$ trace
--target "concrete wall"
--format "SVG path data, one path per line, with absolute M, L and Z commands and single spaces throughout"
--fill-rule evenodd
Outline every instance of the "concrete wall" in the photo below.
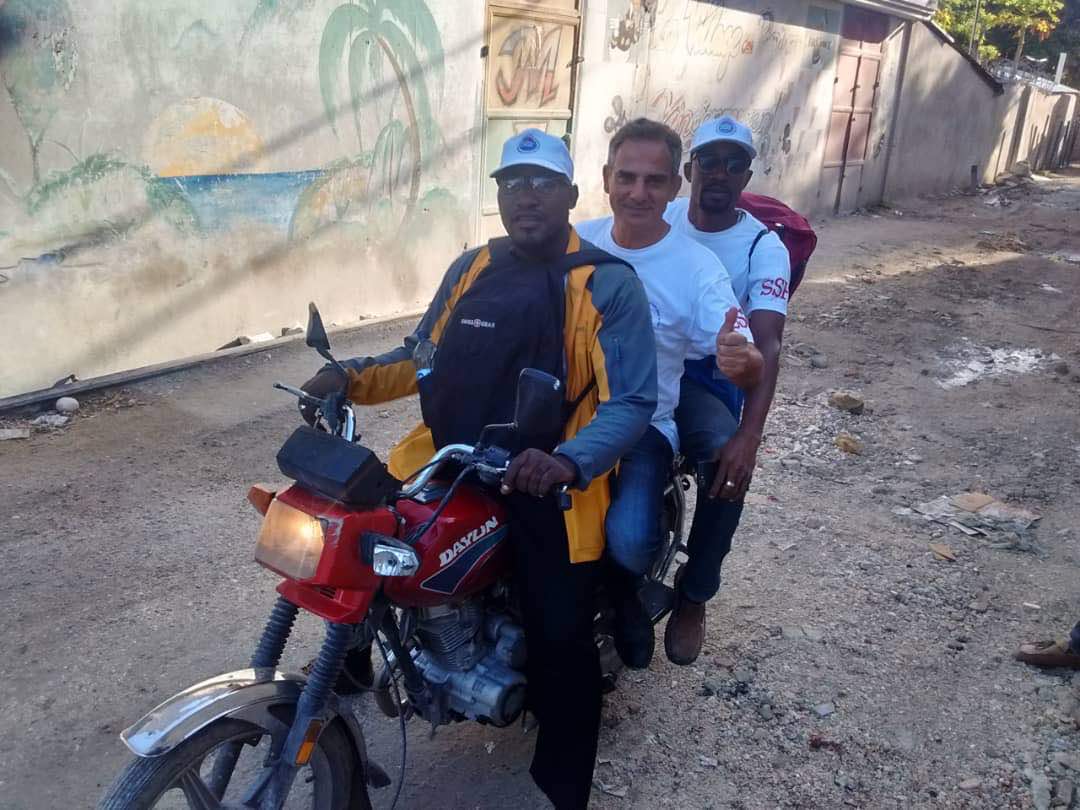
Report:
M 239 335 L 278 331 L 306 319 L 306 303 L 317 300 L 327 321 L 344 323 L 425 303 L 448 262 L 474 234 L 484 13 L 482 2 L 427 3 L 430 14 L 393 14 L 413 4 L 387 2 L 380 21 L 339 0 L 289 0 L 277 3 L 171 0 L 76 3 L 72 0 L 7 0 L 0 7 L 0 279 L 0 397 L 45 386 L 72 372 L 83 378 L 215 349 Z M 363 32 L 381 24 L 388 30 L 369 57 Z
M 610 136 L 623 122 L 641 115 L 666 122 L 680 133 L 688 147 L 694 128 L 708 118 L 729 113 L 751 125 L 760 153 L 751 187 L 757 192 L 781 196 L 803 211 L 821 210 L 818 185 L 831 106 L 842 5 L 824 0 L 778 0 L 767 7 L 739 0 L 720 5 L 696 0 L 657 0 L 653 15 L 631 0 L 587 2 L 584 24 L 584 59 L 574 137 L 575 156 L 583 186 L 581 216 L 607 213 L 599 178 Z
M 972 165 L 976 166 L 979 182 L 992 182 L 997 175 L 1009 170 L 1019 161 L 1026 161 L 1034 168 L 1041 168 L 1062 125 L 1076 117 L 1076 95 L 1048 94 L 1024 84 L 1010 82 L 999 91 L 953 47 L 923 24 L 914 25 L 897 123 L 896 145 L 889 169 L 885 197 L 896 201 L 924 194 L 944 193 L 969 184 Z

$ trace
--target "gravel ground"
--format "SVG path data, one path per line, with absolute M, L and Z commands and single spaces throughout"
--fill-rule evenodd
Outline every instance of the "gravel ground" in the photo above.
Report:
M 949 198 L 820 223 L 821 244 L 789 319 L 783 375 L 744 522 L 725 568 L 723 591 L 710 606 L 707 649 L 694 667 L 676 668 L 659 655 L 647 672 L 626 674 L 606 704 L 593 806 L 600 808 L 896 808 L 1080 807 L 1080 673 L 1033 670 L 1010 657 L 1020 640 L 1061 635 L 1080 615 L 1077 581 L 1080 465 L 1080 262 L 1080 177 L 1072 175 L 979 196 Z M 7 619 L 0 628 L 0 808 L 90 807 L 126 758 L 116 733 L 157 701 L 202 677 L 244 665 L 272 598 L 273 578 L 250 562 L 257 516 L 242 501 L 248 482 L 277 479 L 272 455 L 295 423 L 289 398 L 268 388 L 271 380 L 302 381 L 318 363 L 302 345 L 293 344 L 86 397 L 70 425 L 0 442 L 0 608 Z M 403 807 L 543 807 L 527 775 L 531 736 L 470 725 L 443 728 L 433 737 L 413 723 Z M 983 492 L 1041 515 L 1031 530 L 1002 543 L 922 518 L 912 506 L 962 492 Z M 414 401 L 363 410 L 367 442 L 382 455 L 417 417 Z M 409 325 L 390 322 L 337 337 L 340 354 L 366 354 L 392 347 Z M 373 754 L 396 776 L 400 746 L 393 723 L 364 711 Z M 306 618 L 286 664 L 302 664 L 319 637 L 319 623 Z M 838 390 L 865 402 L 857 415 L 828 404 Z M 27 420 L 8 417 L 0 428 L 28 427 Z

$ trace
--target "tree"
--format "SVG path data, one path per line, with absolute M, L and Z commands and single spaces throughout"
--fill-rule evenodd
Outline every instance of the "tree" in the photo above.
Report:
M 980 0 L 942 0 L 934 20 L 963 46 L 973 41 L 977 46 L 980 59 L 986 61 L 997 57 L 1001 50 L 1011 45 L 1015 37 L 1016 47 L 1013 58 L 1017 66 L 1023 53 L 1028 32 L 1036 34 L 1041 42 L 1057 27 L 1063 5 L 1062 0 Z M 979 9 L 977 22 L 975 18 L 975 8 Z M 984 44 L 984 37 L 990 40 Z
M 1062 80 L 1065 84 L 1074 87 L 1080 86 L 1080 0 L 1066 0 L 1059 24 L 1046 39 L 1025 49 L 1032 55 L 1047 58 L 1050 68 L 1056 67 L 1059 52 L 1065 52 L 1067 56 L 1064 76 Z
M 1036 34 L 1040 40 L 1045 39 L 1057 26 L 1063 6 L 1062 0 L 1005 0 L 994 11 L 994 27 L 1016 31 L 1018 40 L 1014 58 L 1014 65 L 1018 68 L 1028 32 Z
M 988 0 L 942 0 L 934 16 L 934 22 L 952 36 L 958 45 L 972 52 L 977 52 L 980 61 L 984 62 L 996 59 L 1001 53 L 994 44 L 984 42 L 984 36 L 993 22 L 992 12 L 988 8 Z

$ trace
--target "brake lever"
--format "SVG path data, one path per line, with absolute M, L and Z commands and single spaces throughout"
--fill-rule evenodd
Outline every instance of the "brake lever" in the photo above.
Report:
M 303 402 L 314 405 L 321 405 L 323 400 L 309 394 L 301 389 L 285 384 L 278 382 L 274 382 L 273 388 L 287 392 L 295 396 Z

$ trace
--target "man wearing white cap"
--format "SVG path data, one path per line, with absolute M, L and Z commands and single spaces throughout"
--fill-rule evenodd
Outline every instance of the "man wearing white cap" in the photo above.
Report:
M 644 433 L 656 404 L 656 356 L 649 307 L 641 282 L 626 264 L 582 241 L 569 224 L 569 212 L 578 201 L 570 155 L 561 139 L 530 128 L 506 141 L 499 166 L 494 172 L 501 220 L 509 236 L 463 254 L 451 265 L 419 326 L 400 348 L 380 356 L 349 361 L 348 397 L 356 403 L 373 404 L 419 392 L 424 422 L 392 450 L 389 469 L 402 480 L 427 463 L 437 447 L 459 442 L 475 444 L 484 425 L 513 423 L 515 391 L 520 371 L 533 367 L 562 379 L 566 401 L 562 434 L 527 443 L 513 459 L 502 486 L 510 516 L 517 585 L 528 651 L 526 668 L 528 705 L 540 724 L 530 773 L 558 810 L 585 808 L 591 791 L 601 710 L 601 676 L 593 625 L 597 570 L 604 543 L 603 520 L 609 501 L 608 472 Z M 341 382 L 324 370 L 304 387 L 315 394 L 340 389 Z M 563 513 L 549 496 L 554 486 L 571 484 L 572 508 Z
M 676 416 L 684 454 L 693 461 L 717 461 L 711 482 L 699 487 L 693 523 L 688 541 L 689 559 L 677 574 L 676 604 L 665 632 L 665 649 L 672 662 L 685 665 L 697 659 L 705 636 L 705 604 L 719 590 L 721 566 L 739 522 L 777 380 L 781 343 L 786 316 L 790 270 L 788 251 L 777 236 L 736 203 L 752 175 L 751 164 L 756 155 L 750 128 L 728 115 L 704 122 L 695 132 L 683 176 L 691 183 L 690 197 L 677 199 L 668 206 L 664 218 L 677 231 L 712 251 L 724 264 L 765 363 L 761 383 L 746 393 L 744 407 L 742 393 L 708 361 L 687 363 Z M 742 417 L 732 437 L 731 422 L 737 418 Z

